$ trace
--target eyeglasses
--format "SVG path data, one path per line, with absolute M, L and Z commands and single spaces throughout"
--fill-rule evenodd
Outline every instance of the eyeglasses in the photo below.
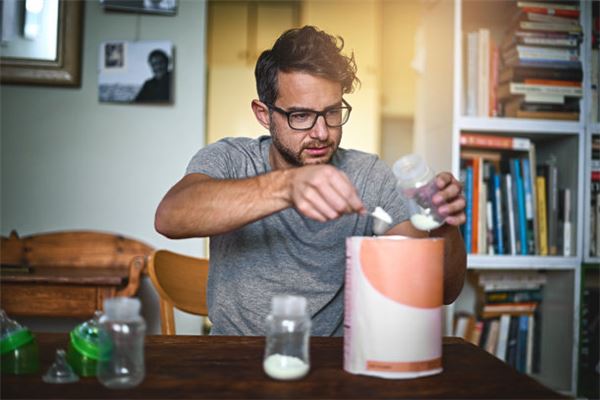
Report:
M 325 122 L 328 127 L 333 128 L 339 127 L 343 125 L 348 121 L 352 108 L 349 103 L 342 99 L 343 106 L 330 108 L 320 112 L 308 109 L 303 109 L 290 111 L 286 111 L 276 106 L 269 104 L 266 105 L 271 109 L 287 117 L 289 127 L 295 130 L 309 130 L 313 128 L 319 116 L 323 116 Z

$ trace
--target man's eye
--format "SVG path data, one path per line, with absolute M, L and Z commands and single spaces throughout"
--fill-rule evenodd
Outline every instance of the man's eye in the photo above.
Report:
M 311 114 L 306 112 L 296 112 L 292 114 L 291 113 L 290 117 L 292 120 L 296 122 L 300 122 L 308 120 L 310 118 Z
M 334 110 L 330 110 L 327 112 L 328 116 L 333 117 L 337 117 L 341 115 L 342 111 L 341 109 L 332 109 Z

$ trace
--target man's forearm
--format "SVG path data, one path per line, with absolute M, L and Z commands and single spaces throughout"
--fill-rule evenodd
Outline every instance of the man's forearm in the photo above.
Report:
M 251 178 L 236 180 L 218 180 L 199 174 L 191 174 L 186 176 L 169 191 L 161 202 L 157 210 L 155 220 L 155 226 L 158 232 L 170 238 L 180 238 L 201 237 L 219 234 L 231 231 L 281 210 L 289 207 L 286 171 L 282 170 Z
M 431 231 L 430 237 L 440 237 L 445 239 L 444 265 L 444 304 L 450 304 L 458 297 L 463 287 L 466 271 L 467 258 L 464 243 L 458 227 L 447 224 L 443 224 L 440 228 Z

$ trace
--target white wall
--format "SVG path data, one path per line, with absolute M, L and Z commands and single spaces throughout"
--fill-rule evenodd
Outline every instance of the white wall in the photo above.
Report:
M 154 211 L 163 195 L 183 174 L 188 161 L 198 148 L 204 145 L 205 107 L 205 46 L 206 6 L 204 1 L 180 0 L 177 16 L 140 15 L 131 13 L 104 12 L 97 0 L 85 3 L 82 87 L 74 89 L 65 88 L 3 85 L 0 89 L 1 109 L 1 232 L 5 236 L 14 228 L 22 235 L 45 231 L 83 229 L 117 232 L 146 242 L 158 248 L 167 248 L 187 254 L 201 256 L 205 247 L 202 240 L 170 241 L 156 233 L 153 226 Z M 139 40 L 172 40 L 175 48 L 175 104 L 168 106 L 134 105 L 116 105 L 98 102 L 97 77 L 98 45 L 105 40 L 134 40 L 139 27 Z M 143 284 L 142 296 L 145 316 L 153 333 L 159 330 L 158 305 L 150 283 L 147 279 Z M 200 330 L 198 322 L 186 319 L 191 329 Z

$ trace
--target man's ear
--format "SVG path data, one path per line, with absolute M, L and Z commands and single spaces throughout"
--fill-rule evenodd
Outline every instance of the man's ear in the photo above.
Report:
M 270 115 L 268 107 L 260 101 L 256 99 L 252 101 L 251 106 L 254 114 L 257 120 L 264 128 L 269 129 L 270 125 Z

